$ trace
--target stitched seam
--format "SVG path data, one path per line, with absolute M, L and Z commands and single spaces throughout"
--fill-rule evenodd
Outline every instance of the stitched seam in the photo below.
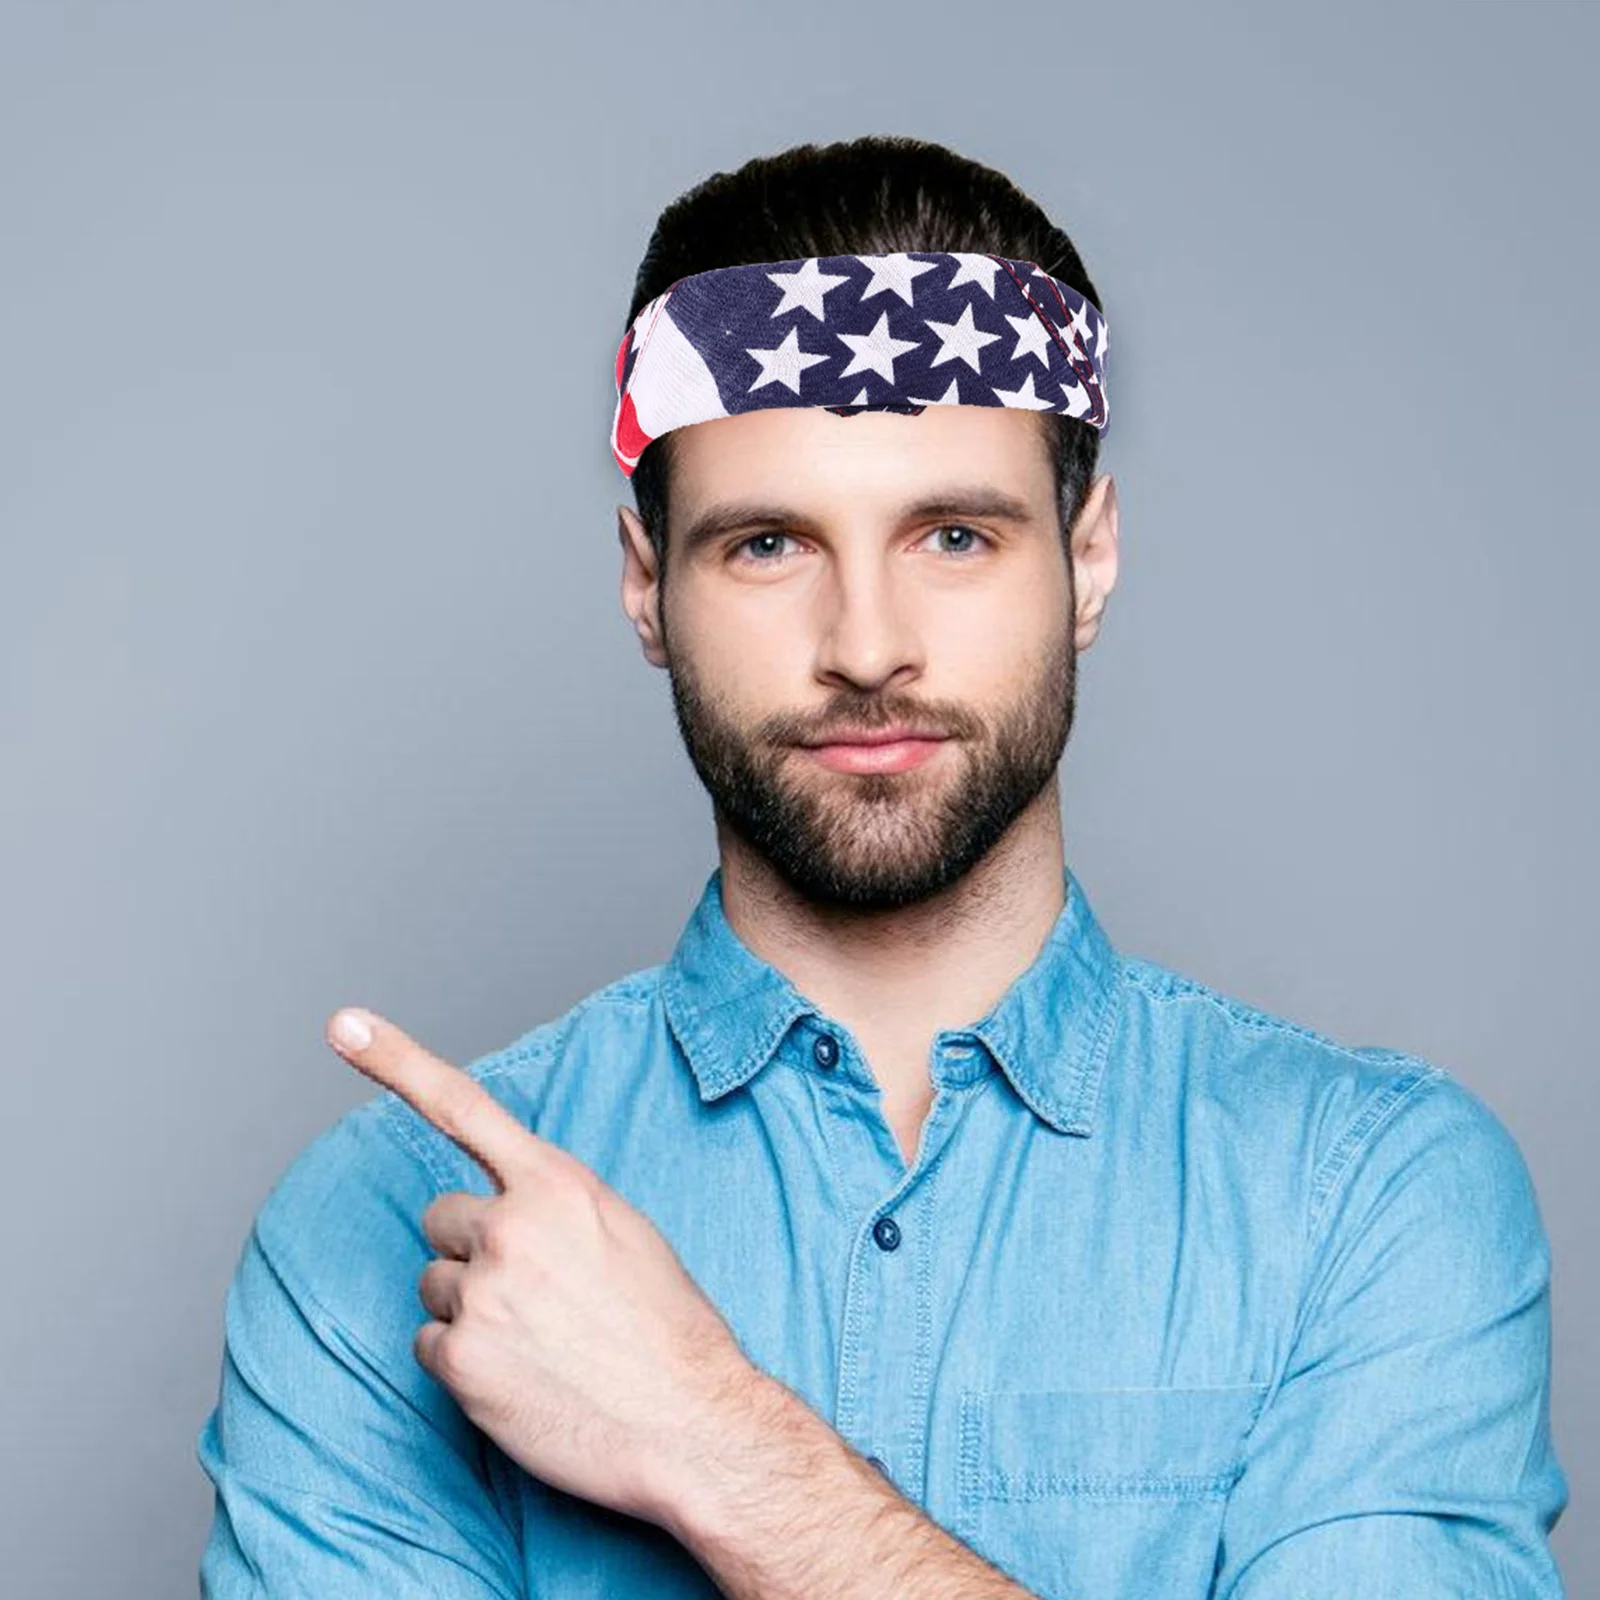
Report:
M 937 1228 L 939 1194 L 938 1174 L 939 1160 L 934 1160 L 924 1180 L 923 1210 L 927 1220 L 928 1235 L 918 1256 L 913 1281 L 913 1311 L 914 1323 L 908 1448 L 919 1492 L 925 1496 L 926 1448 L 935 1328 L 934 1266 L 938 1256 L 939 1240 Z M 953 1140 L 956 1130 L 954 1124 L 946 1130 L 940 1158 Z M 952 1116 L 966 1108 L 957 1102 L 948 1108 Z
M 1414 1060 L 1402 1051 L 1377 1047 L 1360 1047 L 1347 1044 L 1290 1019 L 1273 1015 L 1224 994 L 1197 980 L 1150 965 L 1136 958 L 1127 958 L 1123 964 L 1126 977 L 1153 1001 L 1175 1003 L 1192 998 L 1202 1000 L 1237 1023 L 1265 1032 L 1277 1032 L 1315 1044 L 1366 1066 Z
M 696 1045 L 708 1062 L 707 1071 L 698 1074 L 708 1094 L 714 1096 L 719 1093 L 730 1075 L 720 1032 L 703 1024 L 709 1016 L 742 999 L 742 994 L 725 996 L 706 1006 L 691 1009 L 683 997 L 680 984 L 674 983 L 670 992 L 685 1013 L 681 1032 L 674 1019 L 664 991 L 663 1001 L 669 1027 L 679 1048 L 685 1054 L 692 1072 L 695 1066 L 694 1056 L 689 1047 L 690 1042 Z
M 1242 1472 L 1242 1464 L 1206 1474 L 1108 1473 L 1026 1473 L 1008 1475 L 998 1471 L 992 1474 L 987 1486 L 989 1498 L 1004 1501 L 1026 1501 L 1058 1494 L 1070 1494 L 1103 1499 L 1206 1498 L 1227 1495 Z
M 1073 1121 L 1087 1128 L 1093 1125 L 1105 1073 L 1105 1064 L 1118 1028 L 1126 1016 L 1124 989 L 1127 973 L 1126 963 L 1118 957 L 1113 981 L 1101 995 L 1101 1011 L 1093 1044 L 1072 1087 L 1071 1098 L 1078 1109 Z M 1086 1103 L 1081 1103 L 1086 1083 L 1093 1086 L 1093 1097 Z
M 649 1003 L 659 986 L 661 967 L 657 966 L 625 974 L 596 990 L 579 1002 L 581 1007 L 600 1001 L 616 1003 L 645 1005 Z
M 788 1032 L 798 1019 L 798 1013 L 792 1013 L 786 1009 L 776 1014 L 772 1023 L 759 1040 L 757 1052 L 764 1066 L 776 1049 L 779 1042 Z M 724 1080 L 719 1074 L 719 1083 Z
M 815 1075 L 802 1068 L 796 1068 L 798 1074 L 811 1102 L 814 1116 L 821 1122 L 834 1115 L 828 1098 L 836 1091 L 833 1084 L 819 1081 Z M 833 1193 L 841 1196 L 849 1194 L 850 1190 L 839 1164 L 833 1141 L 824 1130 L 821 1140 L 826 1161 L 833 1176 Z
M 962 1393 L 960 1405 L 960 1438 L 958 1488 L 958 1514 L 959 1524 L 964 1534 L 969 1535 L 975 1530 L 976 1510 L 982 1487 L 980 1480 L 982 1394 L 967 1391 Z
M 964 1121 L 984 1095 L 994 1091 L 1004 1076 L 996 1069 L 991 1069 L 981 1078 L 971 1083 L 948 1088 L 946 1092 L 964 1097 L 962 1101 L 951 1106 L 955 1121 Z M 946 1160 L 956 1132 L 953 1126 L 924 1170 L 921 1181 L 930 1183 Z M 906 1191 L 905 1180 L 886 1204 L 893 1206 Z M 909 1171 L 904 1179 L 912 1177 Z
M 1444 1077 L 1443 1067 L 1411 1059 L 1406 1071 L 1370 1096 L 1324 1158 L 1313 1175 L 1306 1221 L 1306 1238 L 1314 1236 L 1328 1202 L 1359 1152 L 1416 1092 Z
M 632 973 L 585 996 L 553 1023 L 547 1023 L 519 1041 L 491 1054 L 470 1069 L 469 1075 L 482 1084 L 531 1066 L 547 1066 L 566 1044 L 571 1033 L 591 1008 L 601 1005 L 624 1007 L 636 1011 L 648 1008 L 652 997 L 646 979 Z M 385 1120 L 408 1150 L 420 1161 L 441 1188 L 451 1182 L 450 1176 L 441 1172 L 399 1111 L 405 1100 L 394 1091 L 385 1091 L 379 1099 Z
M 1245 1380 L 1247 1381 L 1210 1384 L 1180 1384 L 1114 1385 L 1042 1390 L 1027 1389 L 1011 1390 L 993 1389 L 990 1393 L 1009 1397 L 1042 1395 L 1053 1398 L 1059 1396 L 1163 1395 L 1201 1393 L 1234 1393 L 1242 1395 L 1256 1394 L 1259 1399 L 1270 1386 L 1270 1380 Z
M 401 1115 L 399 1109 L 402 1104 L 409 1106 L 395 1091 L 386 1091 L 382 1104 L 383 1119 L 396 1139 L 428 1173 L 436 1192 L 444 1191 L 450 1179 L 437 1167 L 417 1134 Z
M 548 1066 L 566 1040 L 567 1029 L 563 1029 L 560 1039 L 548 1040 L 539 1045 L 520 1049 L 508 1054 L 497 1055 L 473 1070 L 470 1075 L 481 1083 L 504 1077 L 529 1066 L 541 1067 Z
M 708 1085 L 712 1090 L 720 1093 L 735 1086 L 733 1081 L 737 1064 L 731 1062 L 723 1047 L 723 1036 L 715 1030 L 702 1030 L 698 1039 L 703 1051 L 712 1057 L 711 1069 L 706 1075 Z M 762 1067 L 766 1066 L 779 1042 L 803 1014 L 791 1007 L 776 1014 L 768 1028 L 757 1040 L 750 1055 L 759 1055 Z M 699 1013 L 702 1017 L 736 1002 L 739 997 L 731 997 L 713 1007 L 705 1008 Z M 743 1079 L 740 1086 L 754 1076 L 753 1071 Z
M 601 1005 L 625 1007 L 636 1012 L 647 1008 L 651 1000 L 650 993 L 630 986 L 644 981 L 631 974 L 584 997 L 553 1023 L 543 1025 L 522 1040 L 490 1055 L 469 1070 L 469 1075 L 482 1085 L 531 1066 L 546 1067 L 564 1049 L 572 1032 L 590 1009 Z M 441 1191 L 452 1183 L 451 1175 L 440 1170 L 418 1136 L 401 1113 L 400 1106 L 410 1104 L 390 1089 L 378 1098 L 384 1120 L 407 1150 L 423 1165 Z

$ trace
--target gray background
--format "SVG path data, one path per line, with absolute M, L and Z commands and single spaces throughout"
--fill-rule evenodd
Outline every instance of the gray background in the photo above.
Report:
M 363 5 L 272 6 L 7 4 L 0 11 L 0 978 L 6 1057 L 4 1432 L 0 1567 L 18 1599 L 189 1594 L 212 1503 L 192 1451 L 219 1377 L 222 1294 L 255 1207 L 296 1152 L 373 1087 L 320 1041 L 339 1003 L 369 1003 L 457 1062 L 488 1053 L 620 973 L 664 959 L 715 857 L 707 804 L 676 738 L 664 676 L 645 665 L 619 606 L 614 507 L 627 491 L 607 452 L 612 363 L 636 263 L 658 208 L 702 175 L 801 139 L 896 131 L 940 139 L 1008 171 L 1075 236 L 1113 327 L 1107 455 L 1123 505 L 1123 563 L 1062 772 L 1068 854 L 1116 943 L 1351 1042 L 1393 1044 L 1445 1065 L 1501 1114 L 1533 1169 L 1555 1257 L 1555 1433 L 1574 1497 L 1555 1539 L 1573 1594 L 1600 1593 L 1595 1258 L 1597 783 L 1594 498 L 1596 11 L 1574 5 L 1023 5 Z

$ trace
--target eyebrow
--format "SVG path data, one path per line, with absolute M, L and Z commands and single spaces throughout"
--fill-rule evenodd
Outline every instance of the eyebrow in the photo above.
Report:
M 686 555 L 723 536 L 748 527 L 777 525 L 802 532 L 816 528 L 814 520 L 791 508 L 770 502 L 736 501 L 713 506 L 696 516 L 687 526 L 682 537 L 682 550 Z M 994 519 L 1022 523 L 1034 520 L 1033 509 L 1025 502 L 1002 491 L 987 487 L 945 489 L 900 508 L 899 519 L 905 522 L 923 520 L 932 517 Z

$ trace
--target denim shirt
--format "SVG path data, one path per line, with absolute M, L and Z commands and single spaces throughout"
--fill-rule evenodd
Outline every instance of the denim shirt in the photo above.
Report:
M 733 934 L 714 870 L 668 962 L 623 977 L 466 1070 L 528 1127 L 578 1156 L 658 1226 L 755 1363 L 788 1385 L 927 1515 L 1038 1596 L 1253 1600 L 1339 1595 L 1551 1597 L 1564 1592 L 1546 1538 L 1568 1498 L 1549 1428 L 1549 1248 L 1520 1148 L 1492 1110 L 1440 1067 L 1388 1048 L 1345 1046 L 1112 947 L 1071 870 L 1049 940 L 987 1015 L 932 1041 L 932 1106 L 908 1167 L 857 1039 Z M 217 1599 L 715 1596 L 710 1577 L 666 1531 L 548 1486 L 503 1455 L 414 1357 L 420 1273 L 435 1255 L 418 1219 L 441 1192 L 495 1193 L 487 1174 L 392 1091 L 348 1112 L 293 1160 L 258 1209 L 227 1292 L 220 1393 L 198 1436 L 198 1460 L 216 1489 L 201 1592 Z

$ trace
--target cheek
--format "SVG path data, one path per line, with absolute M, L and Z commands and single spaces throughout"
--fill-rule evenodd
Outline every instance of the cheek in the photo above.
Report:
M 940 606 L 937 615 L 930 617 L 928 644 L 930 665 L 941 672 L 947 669 L 1003 686 L 1047 650 L 1057 634 L 1067 627 L 1065 581 L 1053 582 L 1050 573 L 1039 572 L 1035 581 L 1007 585 L 984 594 L 959 596 Z
M 803 698 L 809 662 L 803 631 L 778 621 L 724 610 L 717 615 L 714 625 L 696 630 L 690 618 L 673 638 L 675 653 L 688 667 L 702 696 L 715 705 L 725 717 L 746 723 Z

